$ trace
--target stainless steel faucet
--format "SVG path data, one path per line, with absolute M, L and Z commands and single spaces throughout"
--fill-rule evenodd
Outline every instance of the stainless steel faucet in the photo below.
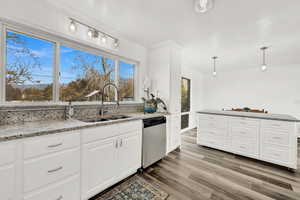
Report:
M 111 86 L 115 88 L 116 89 L 117 97 L 117 107 L 119 107 L 119 91 L 117 86 L 113 83 L 108 83 L 104 85 L 101 91 L 102 99 L 102 103 L 100 111 L 101 118 L 102 117 L 104 116 L 104 108 L 105 92 L 105 88 L 109 86 Z

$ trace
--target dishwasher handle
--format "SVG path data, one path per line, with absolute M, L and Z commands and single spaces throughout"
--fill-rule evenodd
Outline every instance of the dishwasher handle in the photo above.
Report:
M 145 119 L 143 120 L 144 126 L 144 128 L 146 128 L 162 124 L 165 124 L 166 122 L 166 117 L 154 117 L 156 118 L 151 118 Z

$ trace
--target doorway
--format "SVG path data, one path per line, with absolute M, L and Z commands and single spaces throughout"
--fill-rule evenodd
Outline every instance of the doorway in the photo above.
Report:
M 191 106 L 191 80 L 187 78 L 183 77 L 182 76 L 181 83 L 181 128 L 182 130 L 188 128 L 189 126 L 189 122 Z

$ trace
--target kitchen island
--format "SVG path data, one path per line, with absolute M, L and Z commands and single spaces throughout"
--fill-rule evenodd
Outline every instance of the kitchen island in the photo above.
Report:
M 300 121 L 296 118 L 289 115 L 273 114 L 227 111 L 207 110 L 204 110 L 197 112 L 198 120 L 197 125 L 198 129 L 197 138 L 197 144 L 218 149 L 240 155 L 268 162 L 287 167 L 293 169 L 297 169 L 297 125 Z

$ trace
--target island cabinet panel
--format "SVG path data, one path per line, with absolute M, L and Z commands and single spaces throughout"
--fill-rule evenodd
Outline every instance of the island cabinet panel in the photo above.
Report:
M 227 116 L 208 114 L 198 114 L 198 126 L 197 143 L 200 145 L 206 146 L 218 149 L 253 158 L 265 161 L 295 169 L 297 168 L 297 135 L 296 122 L 273 120 L 249 117 L 243 117 Z

